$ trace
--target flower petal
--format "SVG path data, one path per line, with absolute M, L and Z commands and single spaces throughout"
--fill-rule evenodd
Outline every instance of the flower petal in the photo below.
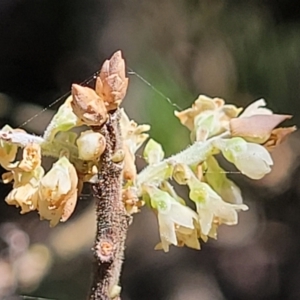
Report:
M 284 121 L 291 118 L 291 115 L 283 115 L 273 114 L 271 115 L 254 115 L 249 117 L 235 118 L 231 119 L 229 123 L 230 125 L 231 136 L 236 137 L 236 136 L 241 137 L 248 141 L 258 143 L 262 143 L 266 142 L 269 138 L 271 134 L 273 129 L 279 124 Z
M 249 117 L 255 115 L 271 115 L 272 113 L 272 111 L 266 108 L 263 107 L 266 106 L 266 101 L 263 99 L 259 99 L 252 103 L 243 111 L 241 115 L 239 115 L 239 118 Z

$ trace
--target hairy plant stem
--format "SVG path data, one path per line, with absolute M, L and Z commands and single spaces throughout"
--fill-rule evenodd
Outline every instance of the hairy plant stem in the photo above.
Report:
M 116 162 L 112 160 L 113 154 L 122 149 L 122 140 L 119 122 L 120 115 L 118 110 L 109 115 L 109 119 L 101 128 L 97 127 L 93 127 L 92 129 L 101 133 L 106 138 L 106 148 L 100 159 L 99 166 L 98 178 L 97 182 L 93 184 L 93 191 L 96 202 L 97 229 L 93 252 L 95 258 L 94 269 L 94 276 L 89 298 L 91 300 L 99 300 L 120 299 L 119 295 L 120 289 L 118 285 L 123 260 L 126 235 L 129 224 L 129 217 L 126 212 L 122 199 L 122 180 L 123 162 Z

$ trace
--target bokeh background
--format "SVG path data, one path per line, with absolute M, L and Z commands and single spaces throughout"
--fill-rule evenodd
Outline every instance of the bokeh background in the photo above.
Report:
M 182 108 L 188 107 L 199 94 L 221 97 L 234 104 L 244 106 L 261 97 L 266 99 L 270 108 L 277 112 L 293 114 L 295 118 L 288 124 L 300 125 L 300 10 L 298 1 L 284 0 L 157 0 L 148 1 L 130 0 L 124 1 L 102 0 L 0 0 L 0 123 L 22 128 L 40 135 L 58 106 L 49 109 L 23 125 L 31 117 L 69 91 L 72 82 L 80 83 L 98 70 L 103 61 L 120 48 L 129 67 L 150 82 L 151 87 L 134 75 L 130 75 L 130 86 L 124 105 L 129 115 L 138 122 L 151 124 L 151 136 L 163 144 L 167 156 L 184 148 L 189 142 L 189 134 L 174 116 L 175 107 L 166 101 L 167 97 Z M 159 239 L 155 216 L 145 208 L 140 214 L 136 215 L 127 240 L 126 258 L 122 275 L 122 300 L 205 300 L 300 299 L 300 171 L 299 167 L 300 135 L 296 132 L 272 154 L 276 164 L 271 174 L 259 181 L 253 181 L 234 173 L 229 175 L 242 189 L 245 201 L 250 207 L 250 211 L 240 214 L 239 226 L 220 228 L 218 240 L 202 244 L 201 251 L 172 247 L 168 254 L 153 249 Z M 91 277 L 91 247 L 94 234 L 94 220 L 93 205 L 88 188 L 80 199 L 76 212 L 68 222 L 50 230 L 47 222 L 41 222 L 35 213 L 20 216 L 16 208 L 7 206 L 3 199 L 11 187 L 0 184 L 0 299 L 18 299 L 17 295 L 63 300 L 85 300 Z M 138 167 L 143 168 L 143 161 L 137 156 Z

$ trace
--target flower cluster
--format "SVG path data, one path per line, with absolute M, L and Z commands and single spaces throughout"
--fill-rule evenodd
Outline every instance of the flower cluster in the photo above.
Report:
M 226 177 L 226 172 L 220 166 L 214 155 L 221 152 L 226 160 L 234 164 L 241 173 L 252 179 L 259 179 L 271 171 L 272 161 L 269 151 L 281 142 L 290 133 L 294 131 L 295 127 L 273 129 L 281 122 L 292 117 L 288 115 L 277 115 L 265 107 L 265 100 L 258 100 L 243 111 L 233 105 L 226 105 L 223 99 L 216 98 L 212 99 L 201 95 L 190 108 L 175 114 L 179 119 L 191 132 L 191 138 L 194 144 L 182 152 L 162 162 L 164 154 L 161 145 L 151 139 L 145 147 L 144 156 L 149 165 L 141 174 L 142 180 L 138 183 L 142 188 L 141 192 L 146 203 L 155 211 L 157 215 L 161 241 L 156 248 L 168 251 L 171 244 L 178 246 L 186 245 L 196 249 L 200 248 L 199 238 L 206 242 L 209 236 L 216 239 L 218 226 L 222 224 L 233 225 L 238 224 L 238 212 L 247 210 L 248 206 L 243 204 L 241 192 L 235 183 Z M 168 179 L 172 179 L 181 185 L 187 185 L 189 189 L 189 198 L 195 204 L 196 212 L 189 208 L 184 200 L 178 196 Z
M 220 153 L 243 174 L 252 179 L 259 179 L 271 171 L 272 161 L 269 151 L 282 142 L 287 135 L 294 131 L 296 127 L 282 128 L 274 128 L 279 124 L 292 116 L 274 114 L 266 108 L 264 100 L 258 100 L 244 110 L 233 105 L 225 104 L 224 100 L 200 95 L 191 108 L 175 113 L 183 125 L 190 130 L 192 145 L 181 152 L 165 159 L 162 146 L 151 138 L 148 142 L 143 154 L 148 166 L 138 174 L 135 162 L 135 154 L 148 137 L 149 125 L 139 125 L 129 118 L 119 106 L 126 93 L 128 82 L 126 75 L 124 61 L 119 50 L 111 58 L 105 62 L 96 80 L 95 89 L 73 84 L 72 94 L 59 109 L 51 121 L 42 138 L 30 135 L 23 131 L 6 126 L 0 130 L 0 165 L 8 171 L 3 174 L 3 182 L 12 184 L 12 190 L 5 199 L 7 203 L 21 208 L 21 213 L 37 210 L 41 218 L 49 220 L 51 226 L 67 220 L 73 212 L 84 182 L 92 182 L 99 169 L 100 158 L 109 143 L 99 131 L 114 115 L 119 122 L 123 146 L 110 156 L 111 161 L 116 163 L 123 162 L 123 187 L 121 200 L 128 214 L 136 213 L 145 204 L 155 212 L 158 222 L 161 242 L 155 247 L 168 252 L 170 245 L 183 246 L 200 249 L 200 239 L 205 242 L 210 238 L 217 238 L 217 228 L 222 224 L 233 225 L 238 224 L 238 212 L 247 210 L 248 206 L 243 203 L 241 192 L 237 185 L 229 179 L 215 157 Z M 185 200 L 178 196 L 170 180 L 174 180 L 181 185 L 186 185 L 189 189 L 189 198 L 194 204 L 195 210 L 191 209 Z M 47 172 L 42 165 L 42 156 L 51 156 L 58 159 Z M 18 150 L 22 148 L 23 156 L 21 160 L 16 159 Z M 79 135 L 71 129 L 84 125 Z

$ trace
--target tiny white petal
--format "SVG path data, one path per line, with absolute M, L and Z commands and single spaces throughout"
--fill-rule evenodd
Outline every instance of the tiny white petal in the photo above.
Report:
M 273 161 L 271 156 L 269 152 L 266 149 L 266 148 L 258 144 L 252 143 L 248 143 L 247 146 L 247 152 L 252 153 L 255 155 L 259 156 L 259 158 L 266 162 L 269 165 L 273 165 Z
M 179 203 L 173 201 L 169 215 L 173 222 L 179 225 L 190 228 L 194 228 L 193 219 L 197 219 L 197 215 L 193 210 L 188 207 L 184 206 Z
M 266 107 L 266 102 L 264 99 L 260 99 L 250 104 L 243 112 L 239 117 L 241 118 L 248 117 L 255 115 L 271 115 L 272 113 L 272 111 L 264 107 L 265 105 Z
M 201 206 L 197 204 L 197 209 L 199 216 L 199 221 L 201 229 L 201 231 L 204 235 L 208 235 L 212 225 L 214 214 L 214 212 L 208 208 L 201 208 Z
M 166 241 L 172 244 L 177 245 L 177 240 L 176 236 L 174 222 L 168 217 L 170 216 L 158 214 L 158 218 L 160 235 L 162 243 L 164 242 L 162 241 Z
M 274 164 L 269 153 L 263 146 L 256 144 L 248 143 L 247 151 L 242 153 L 235 157 L 235 162 L 234 162 L 236 166 L 241 172 L 247 176 L 252 179 L 261 179 L 264 175 L 268 174 L 271 170 L 270 166 Z

